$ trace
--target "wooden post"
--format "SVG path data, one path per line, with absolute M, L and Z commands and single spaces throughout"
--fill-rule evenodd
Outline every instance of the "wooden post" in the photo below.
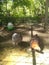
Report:
M 31 25 L 31 39 L 33 36 L 33 25 Z
M 36 65 L 36 61 L 35 50 L 32 50 L 32 54 L 33 60 L 33 65 Z
M 35 54 L 35 50 L 31 48 L 32 49 L 32 53 L 33 61 L 33 65 L 36 65 L 36 59 Z M 33 36 L 33 25 L 31 25 L 31 40 Z

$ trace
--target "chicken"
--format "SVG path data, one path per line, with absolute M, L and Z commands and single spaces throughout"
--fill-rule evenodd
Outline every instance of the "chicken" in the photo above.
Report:
M 40 51 L 42 51 L 44 49 L 44 45 L 42 41 L 38 35 L 37 34 L 33 36 L 30 42 L 30 47 L 35 50 Z
M 21 34 L 15 33 L 12 35 L 12 42 L 15 46 L 19 44 L 18 43 L 22 41 L 22 37 Z

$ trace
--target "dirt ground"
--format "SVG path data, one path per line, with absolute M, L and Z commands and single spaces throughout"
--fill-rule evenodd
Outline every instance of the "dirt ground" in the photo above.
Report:
M 17 29 L 17 32 L 20 32 L 20 30 L 21 30 L 21 33 L 23 31 L 22 36 L 23 36 L 23 39 L 21 40 L 24 42 L 22 45 L 20 44 L 20 45 L 18 45 L 18 46 L 14 47 L 14 45 L 12 44 L 12 41 L 11 38 L 12 36 L 10 38 L 9 37 L 10 35 L 9 36 L 6 36 L 7 35 L 9 34 L 9 32 L 7 34 L 4 34 L 5 32 L 4 33 L 3 32 L 0 32 L 0 36 L 2 36 L 2 38 L 0 37 L 2 39 L 3 38 L 4 39 L 4 38 L 7 38 L 7 39 L 5 39 L 5 41 L 2 40 L 2 42 L 0 42 L 0 65 L 34 65 L 33 62 L 35 62 L 33 61 L 33 56 L 29 46 L 28 43 L 30 41 L 31 38 L 31 31 L 29 30 L 26 31 L 26 29 L 22 29 L 22 30 L 21 29 Z M 33 35 L 38 34 L 38 36 L 40 36 L 44 40 L 44 45 L 45 45 L 44 50 L 43 50 L 44 54 L 38 53 L 38 52 L 35 52 L 35 60 L 36 60 L 36 64 L 35 65 L 49 65 L 49 31 L 46 32 L 44 33 L 38 30 L 41 30 L 42 28 L 40 28 L 39 27 L 34 29 L 34 31 L 33 31 Z M 25 47 L 24 44 L 25 44 Z M 15 31 L 14 31 L 15 32 Z M 4 37 L 5 36 L 5 37 Z M 9 39 L 8 38 L 9 38 Z

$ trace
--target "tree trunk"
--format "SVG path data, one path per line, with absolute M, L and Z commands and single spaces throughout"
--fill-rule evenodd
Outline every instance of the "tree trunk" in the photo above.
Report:
M 45 32 L 47 29 L 46 30 L 47 26 L 48 16 L 48 0 L 46 0 L 45 5 L 45 17 L 44 28 Z

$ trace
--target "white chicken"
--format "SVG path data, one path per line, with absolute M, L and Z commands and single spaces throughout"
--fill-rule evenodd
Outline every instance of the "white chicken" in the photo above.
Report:
M 15 33 L 12 35 L 12 41 L 13 45 L 16 45 L 14 46 L 18 45 L 18 43 L 22 41 L 22 37 L 21 34 Z

